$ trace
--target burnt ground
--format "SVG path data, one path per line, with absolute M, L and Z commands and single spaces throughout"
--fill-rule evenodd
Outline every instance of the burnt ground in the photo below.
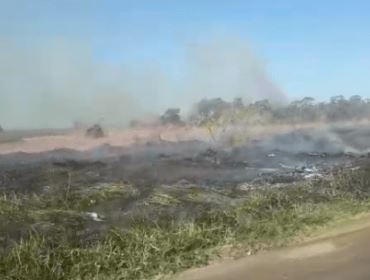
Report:
M 330 154 L 322 152 L 306 152 L 292 153 L 276 149 L 266 149 L 258 145 L 254 146 L 227 150 L 214 148 L 204 142 L 183 142 L 178 143 L 163 143 L 150 146 L 143 146 L 124 148 L 105 146 L 86 152 L 79 152 L 68 150 L 58 150 L 37 154 L 29 154 L 19 153 L 0 156 L 0 186 L 3 191 L 36 192 L 42 191 L 43 187 L 52 184 L 66 184 L 69 174 L 73 174 L 73 184 L 84 185 L 88 186 L 94 184 L 107 182 L 126 181 L 138 186 L 150 186 L 165 184 L 175 184 L 180 181 L 185 181 L 205 187 L 234 187 L 242 183 L 275 183 L 301 179 L 311 174 L 319 176 L 337 166 L 346 166 L 364 157 L 342 152 L 343 153 Z
M 145 186 L 167 184 L 173 184 L 185 180 L 191 183 L 206 187 L 232 187 L 244 183 L 256 184 L 261 183 L 275 183 L 317 176 L 324 174 L 334 168 L 342 166 L 351 166 L 367 157 L 367 150 L 370 146 L 370 127 L 360 128 L 334 128 L 330 130 L 304 131 L 296 131 L 275 136 L 251 143 L 243 147 L 232 148 L 222 147 L 215 144 L 197 141 L 148 143 L 144 145 L 136 145 L 128 147 L 116 147 L 108 145 L 103 145 L 88 151 L 78 151 L 63 149 L 31 154 L 19 152 L 0 156 L 0 187 L 3 191 L 38 192 L 45 186 L 52 184 L 64 184 L 67 179 L 69 173 L 73 174 L 73 183 L 90 185 L 98 183 L 120 181 L 130 182 L 136 186 Z
M 125 225 L 128 221 L 129 214 L 135 215 L 144 213 L 154 218 L 161 213 L 179 218 L 197 215 L 205 208 L 213 206 L 222 207 L 237 203 L 239 198 L 247 196 L 250 189 L 303 180 L 310 180 L 324 176 L 339 168 L 355 168 L 359 165 L 367 163 L 367 141 L 370 135 L 370 127 L 344 127 L 313 131 L 300 130 L 273 136 L 254 142 L 242 147 L 233 148 L 223 147 L 216 144 L 197 141 L 148 143 L 144 145 L 136 145 L 128 147 L 118 147 L 104 145 L 86 152 L 61 149 L 36 154 L 16 153 L 0 156 L 0 191 L 4 194 L 28 195 L 33 194 L 42 196 L 48 194 L 64 196 L 66 192 L 75 193 L 92 201 L 81 206 L 72 208 L 79 211 L 97 213 L 101 218 L 93 219 L 87 225 L 89 229 L 99 231 L 113 225 Z M 104 194 L 111 191 L 112 186 L 121 192 L 124 186 L 128 193 L 124 195 L 108 197 Z M 89 198 L 103 191 L 106 202 L 100 199 L 99 203 Z

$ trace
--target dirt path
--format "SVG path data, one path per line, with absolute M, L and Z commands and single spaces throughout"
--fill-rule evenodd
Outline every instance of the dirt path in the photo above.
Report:
M 306 280 L 366 280 L 370 279 L 370 228 L 367 224 L 367 227 L 350 232 L 339 234 L 333 237 L 325 238 L 318 241 L 313 241 L 302 246 L 272 252 L 268 252 L 234 261 L 223 262 L 203 268 L 191 270 L 184 273 L 177 280 L 247 280 L 251 279 L 256 280 L 297 280 L 301 279 Z

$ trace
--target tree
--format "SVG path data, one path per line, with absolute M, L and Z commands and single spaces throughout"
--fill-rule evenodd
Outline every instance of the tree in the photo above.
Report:
M 305 107 L 309 106 L 313 106 L 313 104 L 315 100 L 313 97 L 304 97 L 300 102 L 301 106 L 305 106 Z
M 182 124 L 182 122 L 180 116 L 180 109 L 176 108 L 169 108 L 160 118 L 162 124 Z
M 356 104 L 362 103 L 362 97 L 359 95 L 354 95 L 350 97 L 349 100 L 351 103 L 358 103 Z
M 334 96 L 330 98 L 330 103 L 335 104 L 343 103 L 345 100 L 344 96 L 342 95 L 336 95 L 338 96 Z
M 234 99 L 233 102 L 233 107 L 237 109 L 240 109 L 244 107 L 244 104 L 242 98 L 238 97 Z
M 217 118 L 221 115 L 224 110 L 230 106 L 229 103 L 228 103 L 224 101 L 220 98 L 215 98 L 213 99 L 204 99 L 199 102 L 196 106 L 196 113 L 201 116 L 201 117 L 206 119 L 211 118 Z
M 99 124 L 96 124 L 86 130 L 85 136 L 89 138 L 101 138 L 105 136 L 104 132 L 102 128 Z
M 255 107 L 260 110 L 265 111 L 271 111 L 272 109 L 271 105 L 268 99 L 264 99 L 264 100 L 257 101 L 253 104 L 254 106 Z

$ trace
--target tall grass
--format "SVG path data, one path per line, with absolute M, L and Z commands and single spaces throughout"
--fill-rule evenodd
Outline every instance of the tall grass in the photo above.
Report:
M 253 191 L 240 206 L 224 210 L 210 209 L 190 221 L 177 222 L 168 216 L 163 216 L 155 222 L 144 218 L 134 220 L 129 230 L 112 229 L 103 238 L 92 243 L 85 242 L 75 243 L 66 238 L 52 238 L 35 233 L 19 241 L 6 253 L 0 257 L 0 279 L 38 279 L 42 280 L 87 279 L 152 279 L 175 273 L 191 267 L 205 265 L 219 254 L 223 245 L 234 245 L 246 251 L 256 251 L 265 248 L 287 244 L 298 234 L 325 224 L 343 215 L 349 215 L 369 210 L 370 178 L 370 171 L 339 173 L 334 179 L 292 185 L 277 189 Z

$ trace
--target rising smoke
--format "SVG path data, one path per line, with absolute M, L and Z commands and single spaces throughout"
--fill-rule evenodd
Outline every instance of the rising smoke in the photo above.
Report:
M 219 38 L 200 43 L 189 46 L 187 55 L 188 67 L 187 75 L 188 80 L 186 90 L 192 96 L 191 104 L 203 97 L 212 98 L 221 98 L 229 101 L 236 97 L 242 97 L 246 103 L 253 102 L 257 100 L 268 99 L 273 102 L 280 102 L 285 99 L 285 95 L 270 78 L 264 64 L 253 52 L 247 42 L 236 38 Z
M 164 71 L 160 59 L 155 63 L 124 63 L 118 62 L 113 65 L 99 62 L 90 47 L 83 44 L 61 40 L 50 40 L 41 44 L 31 44 L 24 46 L 10 40 L 0 42 L 0 121 L 3 126 L 11 128 L 68 127 L 75 121 L 88 123 L 102 122 L 108 125 L 125 125 L 133 118 L 139 118 L 147 114 L 159 113 L 169 106 L 187 109 L 195 102 L 205 97 L 219 97 L 230 100 L 236 97 L 242 97 L 247 101 L 266 98 L 273 100 L 281 100 L 283 94 L 269 78 L 263 64 L 255 56 L 244 40 L 227 38 L 229 39 L 207 40 L 184 47 L 182 67 L 176 71 L 181 74 L 174 78 L 170 70 Z

